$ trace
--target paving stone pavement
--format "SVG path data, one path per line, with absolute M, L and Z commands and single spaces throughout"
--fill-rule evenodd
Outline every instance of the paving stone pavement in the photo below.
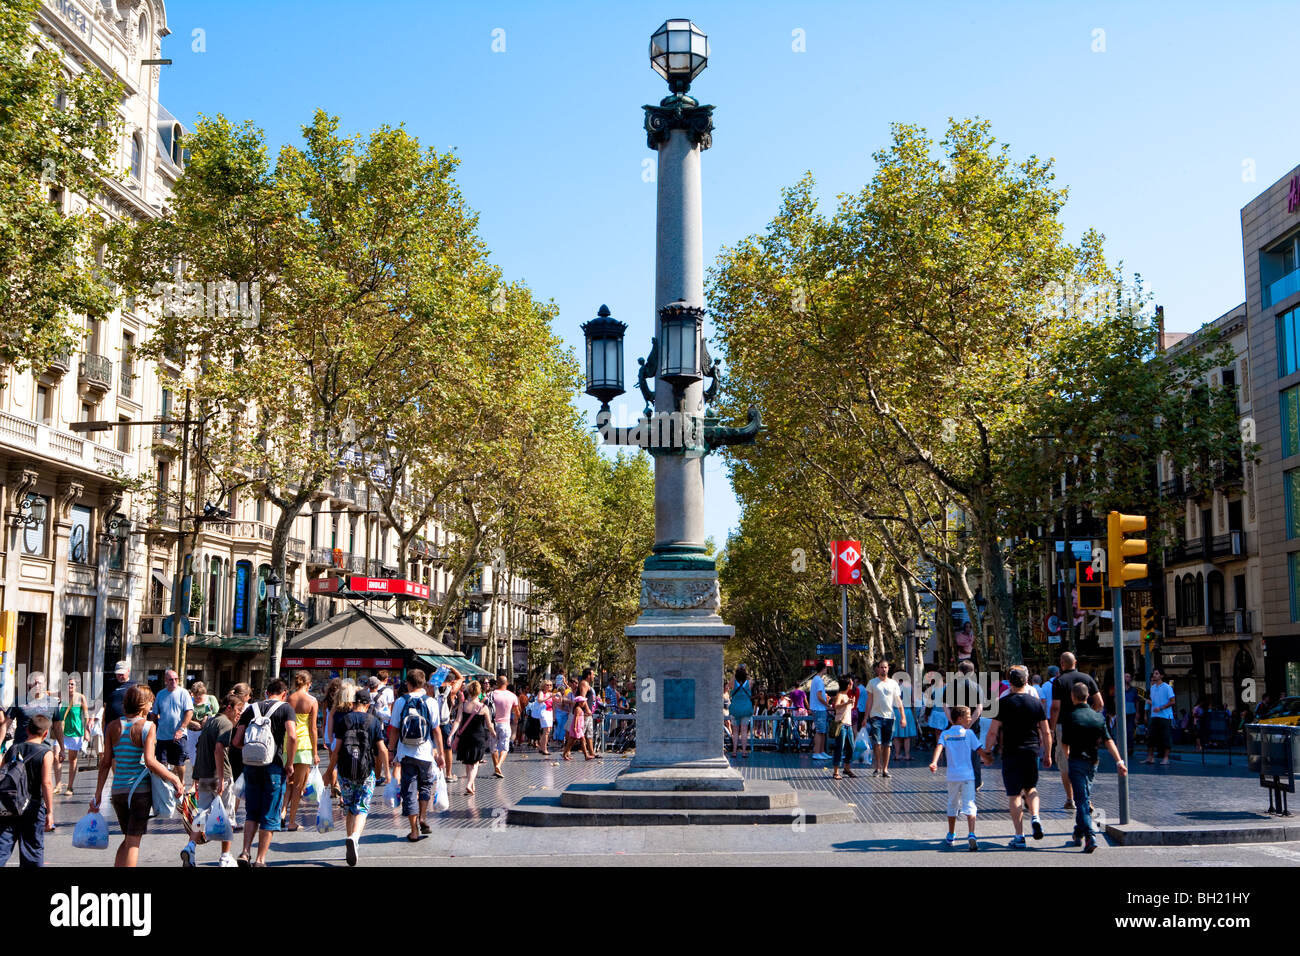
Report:
M 909 762 L 891 765 L 891 778 L 870 777 L 870 768 L 855 763 L 856 779 L 832 780 L 830 762 L 813 761 L 810 756 L 756 751 L 751 759 L 731 761 L 747 778 L 785 781 L 798 790 L 833 794 L 853 807 L 857 823 L 941 825 L 947 802 L 943 766 L 932 776 L 919 750 Z M 1167 766 L 1136 764 L 1130 776 L 1132 818 L 1161 828 L 1203 825 L 1237 825 L 1270 821 L 1267 794 L 1247 771 L 1242 758 L 1229 767 L 1223 760 L 1202 766 L 1198 760 L 1175 761 Z M 504 780 L 493 777 L 489 761 L 481 765 L 475 795 L 464 795 L 464 767 L 455 766 L 460 779 L 449 785 L 451 808 L 436 818 L 439 829 L 501 828 L 507 808 L 523 796 L 558 793 L 571 783 L 611 781 L 630 761 L 630 755 L 606 753 L 602 759 L 562 761 L 554 750 L 549 758 L 527 749 L 507 757 Z M 1062 810 L 1065 795 L 1056 768 L 1039 772 L 1043 820 L 1068 829 L 1074 812 Z M 1108 757 L 1104 759 L 1092 800 L 1101 822 L 1117 822 L 1118 778 Z M 87 767 L 79 772 L 75 797 L 56 796 L 56 818 L 69 830 L 87 806 L 96 774 Z M 1008 814 L 998 766 L 984 769 L 984 786 L 977 799 L 981 818 L 1006 822 Z M 367 833 L 404 832 L 406 824 L 398 813 L 377 801 L 367 824 Z M 150 833 L 182 833 L 181 821 L 151 821 Z M 305 826 L 315 819 L 315 804 L 304 801 L 300 820 Z M 117 835 L 116 821 L 110 820 L 111 831 Z

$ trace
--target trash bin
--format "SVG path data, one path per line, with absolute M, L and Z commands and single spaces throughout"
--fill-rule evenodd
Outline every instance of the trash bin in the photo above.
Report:
M 1259 725 L 1262 729 L 1261 738 L 1260 773 L 1266 776 L 1288 776 L 1294 774 L 1300 767 L 1300 726 L 1278 725 Z
M 1260 773 L 1262 764 L 1262 731 L 1270 725 L 1252 724 L 1247 724 L 1245 728 L 1246 738 L 1246 753 L 1249 772 L 1256 774 Z

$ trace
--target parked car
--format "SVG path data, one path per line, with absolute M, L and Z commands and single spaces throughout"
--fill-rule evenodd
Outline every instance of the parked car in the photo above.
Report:
M 1300 725 L 1300 696 L 1293 696 L 1283 698 L 1266 713 L 1257 717 L 1256 722 L 1263 724 Z

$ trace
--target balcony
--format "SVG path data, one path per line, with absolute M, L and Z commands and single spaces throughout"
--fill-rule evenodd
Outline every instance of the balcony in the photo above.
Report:
M 299 563 L 303 563 L 306 558 L 306 544 L 304 540 L 299 538 L 289 537 L 287 544 L 287 554 L 289 560 Z
M 158 499 L 154 504 L 153 512 L 148 519 L 148 526 L 153 527 L 178 527 L 180 511 L 178 503 Z
M 366 574 L 366 559 L 363 555 L 346 554 L 344 557 L 344 562 L 347 570 L 356 574 Z
M 1246 533 L 1242 531 L 1232 531 L 1227 534 L 1215 536 L 1211 539 L 1210 556 L 1216 560 L 1240 558 L 1246 556 Z
M 133 400 L 134 376 L 133 371 L 124 364 L 120 371 L 118 391 L 120 397 Z
M 54 378 L 60 378 L 70 370 L 71 364 L 71 353 L 66 352 L 53 358 L 50 363 L 47 372 L 48 375 Z
M 113 378 L 113 362 L 105 356 L 87 352 L 80 361 L 79 378 L 80 383 L 94 390 L 105 392 L 111 389 Z
M 1263 287 L 1263 307 L 1267 308 L 1275 302 L 1279 302 L 1300 291 L 1300 269 L 1298 269 Z
M 327 567 L 333 565 L 333 558 L 332 549 L 325 547 L 316 547 L 311 549 L 310 557 L 307 564 Z
M 1183 497 L 1185 493 L 1183 476 L 1177 475 L 1173 479 L 1160 482 L 1160 489 L 1162 497 L 1175 498 Z
M 169 423 L 154 425 L 152 434 L 154 444 L 168 446 L 174 448 L 179 447 L 180 439 L 180 430 L 178 426 Z
M 1232 611 L 1211 613 L 1211 630 L 1213 634 L 1239 634 L 1248 635 L 1252 633 L 1252 615 L 1250 611 L 1242 609 Z
M 1170 566 L 1189 562 L 1206 560 L 1206 543 L 1202 538 L 1186 542 L 1180 542 L 1171 548 L 1167 549 L 1165 565 Z

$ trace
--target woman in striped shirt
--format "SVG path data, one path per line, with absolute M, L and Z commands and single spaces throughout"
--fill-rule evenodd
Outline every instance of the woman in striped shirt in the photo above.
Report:
M 124 837 L 116 853 L 115 867 L 136 867 L 141 839 L 145 833 L 152 805 L 152 781 L 147 778 L 150 771 L 175 788 L 178 801 L 184 797 L 184 787 L 180 779 L 155 757 L 156 725 L 145 719 L 155 695 L 146 685 L 136 684 L 127 690 L 123 706 L 123 716 L 105 729 L 105 745 L 96 786 L 90 805 L 91 812 L 98 812 L 100 797 L 111 769 L 113 773 L 111 801 Z

